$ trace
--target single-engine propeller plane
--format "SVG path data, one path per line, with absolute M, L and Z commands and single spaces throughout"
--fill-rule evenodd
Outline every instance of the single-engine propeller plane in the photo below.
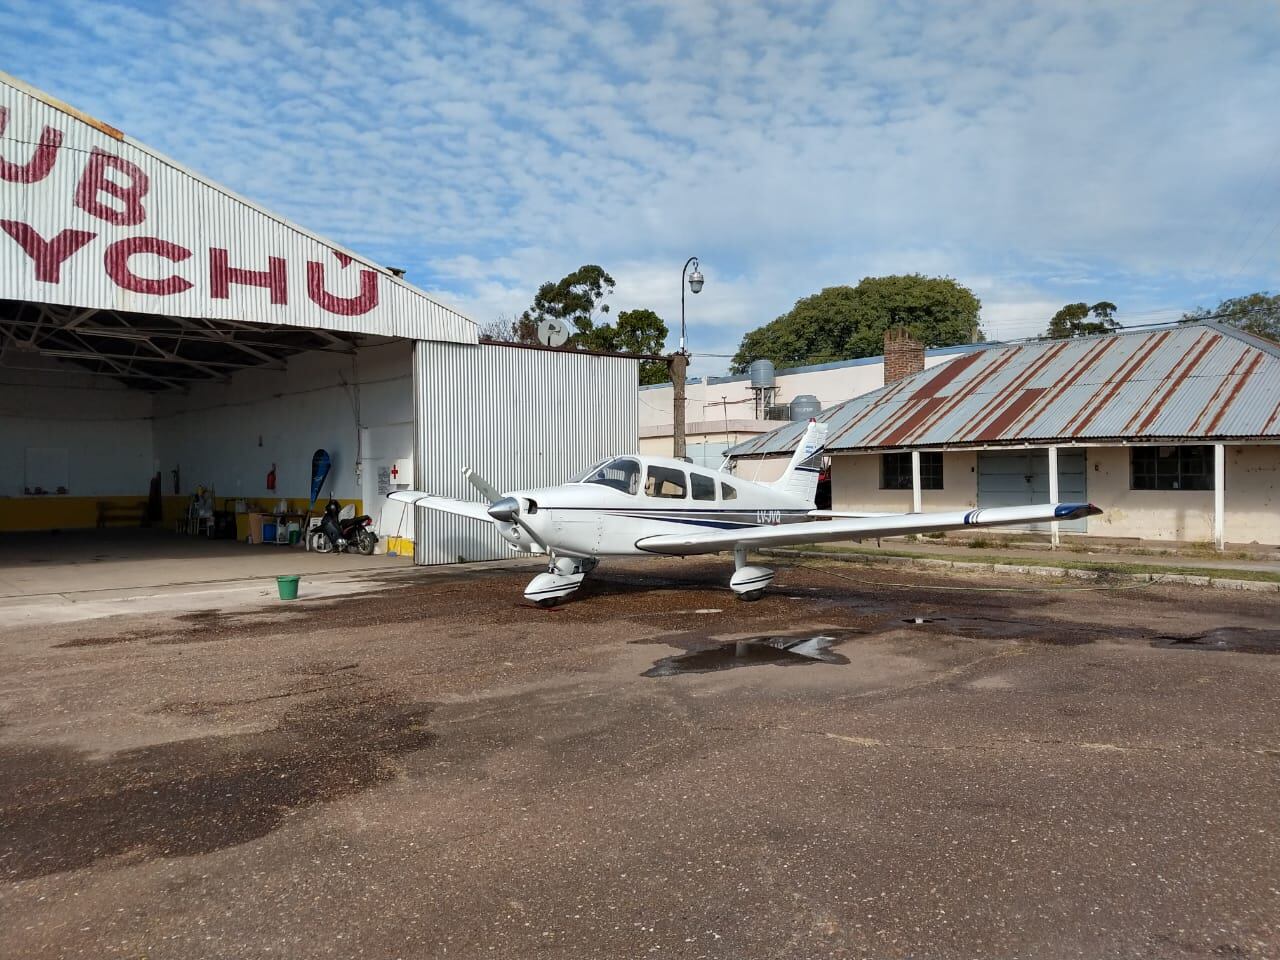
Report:
M 410 490 L 392 492 L 389 498 L 494 524 L 500 536 L 516 551 L 549 556 L 548 569 L 529 582 L 524 597 L 542 606 L 552 606 L 573 592 L 603 556 L 694 555 L 733 550 L 736 565 L 729 586 L 741 600 L 759 600 L 775 575 L 772 570 L 748 563 L 751 548 L 859 539 L 966 528 L 1074 519 L 1103 512 L 1089 503 L 1064 503 L 906 514 L 862 513 L 815 509 L 815 495 L 828 425 L 812 421 L 780 479 L 770 482 L 750 482 L 726 472 L 700 468 L 682 460 L 627 454 L 603 460 L 562 485 L 500 492 L 469 468 L 463 473 L 488 503 L 459 500 Z

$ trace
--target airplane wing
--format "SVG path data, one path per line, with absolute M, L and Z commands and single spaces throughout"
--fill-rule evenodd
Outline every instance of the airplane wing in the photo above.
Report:
M 400 501 L 423 507 L 487 522 L 493 523 L 495 519 L 488 514 L 488 504 L 442 497 L 420 491 L 408 490 L 398 490 L 388 494 L 388 499 Z
M 968 528 L 1058 520 L 1063 521 L 1099 514 L 1103 511 L 1091 504 L 1065 503 L 1010 507 L 996 507 L 963 511 L 842 518 L 743 528 L 736 530 L 717 529 L 694 533 L 661 535 L 643 538 L 636 542 L 637 548 L 653 553 L 673 555 L 687 555 L 728 550 L 738 546 L 764 547 L 832 541 L 861 539 Z
M 901 514 L 890 512 L 869 512 L 821 510 L 815 510 L 808 511 L 808 516 L 821 519 L 844 518 L 877 518 L 895 516 L 901 516 Z

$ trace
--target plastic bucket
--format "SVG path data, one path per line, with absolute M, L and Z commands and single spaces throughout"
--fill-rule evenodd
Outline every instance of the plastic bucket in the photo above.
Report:
M 300 575 L 282 575 L 277 577 L 277 581 L 279 596 L 280 600 L 296 600 L 298 596 L 298 592 L 300 579 Z
M 274 523 L 264 523 L 262 526 L 262 539 L 264 543 L 274 543 L 276 540 L 277 525 Z
M 292 527 L 288 531 L 289 545 L 296 545 L 300 539 L 300 530 Z

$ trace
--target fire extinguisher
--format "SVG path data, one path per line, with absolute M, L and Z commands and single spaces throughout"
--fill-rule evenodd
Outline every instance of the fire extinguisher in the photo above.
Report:
M 273 463 L 271 469 L 268 473 L 266 479 L 266 489 L 273 492 L 276 488 L 276 464 Z

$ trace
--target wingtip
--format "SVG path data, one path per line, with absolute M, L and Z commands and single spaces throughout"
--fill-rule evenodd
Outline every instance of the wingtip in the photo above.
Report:
M 1054 509 L 1055 520 L 1067 520 L 1078 519 L 1102 514 L 1103 510 L 1091 503 L 1064 503 L 1059 505 Z

